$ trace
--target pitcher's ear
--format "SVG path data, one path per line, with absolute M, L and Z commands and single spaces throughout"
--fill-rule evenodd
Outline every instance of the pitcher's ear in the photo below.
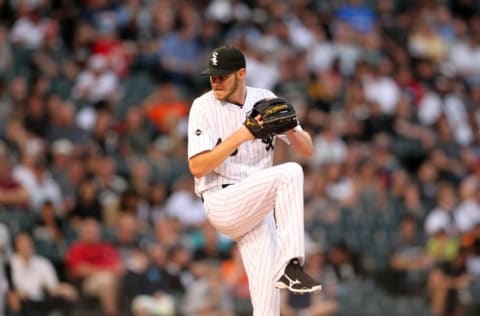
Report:
M 240 79 L 244 79 L 246 76 L 246 68 L 242 68 L 237 71 L 238 76 Z

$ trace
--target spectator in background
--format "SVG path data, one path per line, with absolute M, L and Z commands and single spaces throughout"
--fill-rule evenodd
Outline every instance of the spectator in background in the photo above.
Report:
M 74 206 L 70 214 L 71 221 L 74 226 L 79 227 L 81 224 L 83 219 L 88 218 L 93 218 L 102 223 L 103 217 L 103 211 L 102 206 L 100 203 L 97 189 L 93 181 L 88 179 L 85 179 L 79 183 L 79 184 Z
M 142 205 L 143 201 L 142 197 L 136 190 L 132 189 L 127 189 L 121 194 L 120 198 L 120 202 L 119 209 L 120 213 L 126 213 L 132 215 L 136 217 L 139 210 Z
M 72 175 L 69 171 L 76 168 L 76 163 L 74 157 L 75 148 L 71 141 L 64 138 L 61 138 L 50 144 L 49 151 L 51 162 L 50 169 L 54 180 L 59 185 L 65 205 L 66 213 L 70 213 L 75 201 L 75 187 Z
M 6 102 L 11 109 L 13 113 L 17 113 L 19 109 L 23 109 L 26 102 L 28 98 L 28 83 L 26 77 L 20 75 L 16 75 L 9 81 L 8 90 L 8 98 Z
M 126 111 L 123 123 L 121 126 L 121 141 L 129 148 L 125 150 L 127 150 L 134 155 L 144 155 L 148 152 L 148 147 L 152 137 L 148 127 L 148 122 L 145 118 L 144 108 L 137 106 L 130 106 Z
M 313 29 L 312 32 L 315 38 L 315 39 L 311 48 L 307 50 L 307 54 L 306 58 L 309 69 L 312 73 L 321 73 L 330 69 L 335 68 L 339 68 L 339 64 L 338 59 L 335 59 L 335 51 L 331 42 L 327 39 L 327 35 L 325 31 L 322 27 L 318 26 Z M 336 62 L 338 66 L 336 67 L 332 65 Z
M 339 59 L 333 59 L 331 66 L 324 70 L 312 72 L 312 79 L 308 85 L 308 93 L 317 109 L 326 112 L 330 112 L 339 108 L 342 98 L 341 94 L 344 90 L 344 86 L 346 85 L 346 81 L 340 73 L 339 63 Z M 301 84 L 300 78 L 293 78 L 296 82 Z M 296 67 L 294 62 L 292 60 L 292 67 Z M 293 70 L 288 69 L 287 70 L 290 74 Z
M 472 280 L 480 286 L 480 278 L 480 221 L 474 224 L 472 229 L 462 237 L 462 246 L 468 250 L 470 255 L 467 260 L 467 267 L 469 272 L 472 277 Z
M 137 249 L 142 249 L 145 245 L 144 235 L 143 235 L 137 220 L 135 214 L 123 212 L 118 216 L 113 233 L 112 243 L 115 248 L 119 254 L 122 261 L 125 266 L 127 266 L 131 257 L 132 257 Z
M 415 108 L 411 98 L 406 94 L 400 96 L 394 112 L 392 129 L 393 135 L 393 149 L 395 154 L 405 167 L 410 171 L 415 171 L 428 153 L 430 152 L 435 142 L 435 135 L 427 128 L 418 123 L 414 113 Z
M 13 65 L 13 59 L 12 48 L 10 43 L 7 39 L 8 35 L 8 29 L 6 25 L 4 24 L 0 24 L 0 71 L 3 73 L 8 73 L 11 69 Z
M 65 236 L 68 232 L 68 222 L 62 217 L 56 215 L 53 204 L 49 201 L 45 201 L 42 206 L 38 214 L 35 218 L 31 228 L 31 234 L 34 239 L 38 253 L 44 256 L 53 264 L 60 279 L 65 280 L 66 278 L 64 262 L 64 257 L 68 242 Z
M 281 74 L 277 66 L 277 60 L 269 57 L 274 56 L 270 53 L 276 49 L 281 49 L 280 46 L 272 48 L 269 50 L 265 49 L 263 45 L 256 45 L 244 51 L 245 55 L 246 64 L 250 71 L 248 73 L 246 77 L 247 85 L 273 90 L 279 82 Z M 264 43 L 269 40 L 275 41 L 274 38 L 274 32 L 281 32 L 286 28 L 283 22 L 279 20 L 269 24 L 263 39 L 258 40 L 258 43 Z M 277 52 L 279 57 L 281 55 Z M 269 36 L 273 37 L 269 39 Z
M 73 88 L 73 95 L 78 100 L 84 100 L 88 103 L 92 103 L 104 99 L 112 101 L 118 101 L 121 95 L 118 76 L 110 70 L 109 62 L 107 58 L 104 56 L 97 54 L 90 57 L 88 61 L 88 68 L 81 72 L 78 77 L 74 87 Z
M 468 34 L 461 34 L 462 36 L 457 37 L 457 42 L 451 48 L 449 52 L 449 60 L 452 64 L 457 75 L 465 76 L 468 80 L 477 77 L 480 73 L 480 53 L 478 48 L 480 44 L 480 36 L 475 32 Z M 456 23 L 464 30 L 468 30 L 463 20 L 457 20 Z
M 400 203 L 404 197 L 408 184 L 409 180 L 409 176 L 408 171 L 402 168 L 397 168 L 399 169 L 394 170 L 392 174 L 391 179 L 389 186 L 390 187 L 389 192 L 390 198 L 393 203 Z
M 147 253 L 139 250 L 135 251 L 129 259 L 128 270 L 124 277 L 122 284 L 122 292 L 127 302 L 126 306 L 131 306 L 134 316 L 145 316 L 158 314 L 167 316 L 174 315 L 176 310 L 172 287 L 172 281 L 165 268 L 167 262 L 166 249 L 159 245 L 153 245 L 148 248 Z
M 340 204 L 334 199 L 326 194 L 326 181 L 320 174 L 313 173 L 311 176 L 311 187 L 305 207 L 304 213 L 306 230 L 313 234 L 317 234 L 321 232 L 320 223 L 337 223 L 340 217 Z
M 346 144 L 342 139 L 340 135 L 340 131 L 336 128 L 334 122 L 325 122 L 320 131 L 313 139 L 314 147 L 314 152 L 312 157 L 310 163 L 312 167 L 317 169 L 321 167 L 326 164 L 333 163 L 340 163 L 345 162 L 347 153 L 347 148 Z
M 154 179 L 153 168 L 150 162 L 146 159 L 133 157 L 127 161 L 129 174 L 129 189 L 135 191 L 138 196 L 139 200 L 143 200 L 147 196 L 151 183 Z M 139 205 L 133 210 L 137 213 Z
M 188 175 L 188 167 L 183 157 L 184 153 L 183 143 L 184 139 L 180 138 L 179 135 L 172 137 L 164 135 L 166 136 L 159 136 L 155 141 L 151 143 L 149 151 L 149 158 L 155 173 L 155 180 L 163 183 L 170 189 L 178 179 Z
M 195 262 L 195 266 L 193 268 L 195 279 L 192 284 L 188 288 L 182 306 L 183 313 L 186 315 L 192 315 L 205 316 L 209 315 L 228 316 L 233 316 L 233 304 L 225 285 L 222 283 L 221 276 L 218 272 L 216 267 L 211 265 L 207 262 Z
M 76 300 L 78 295 L 75 289 L 72 285 L 65 283 L 59 283 L 57 275 L 52 264 L 46 259 L 40 256 L 35 255 L 33 244 L 31 237 L 27 234 L 22 233 L 16 236 L 15 241 L 15 246 L 16 250 L 10 261 L 10 267 L 12 284 L 9 290 L 8 297 L 10 309 L 21 316 L 46 315 L 51 311 L 59 309 L 66 313 L 70 310 L 72 302 Z
M 14 179 L 20 183 L 27 191 L 30 199 L 29 205 L 34 212 L 38 212 L 43 202 L 47 200 L 52 201 L 57 214 L 62 215 L 64 211 L 64 207 L 60 189 L 55 181 L 52 177 L 48 167 L 48 163 L 44 157 L 43 142 L 38 139 L 31 139 L 28 143 L 23 144 L 21 156 L 21 163 L 14 168 L 13 175 Z
M 184 6 L 180 9 L 186 14 L 180 22 L 179 29 L 166 34 L 163 42 L 159 49 L 159 61 L 162 69 L 169 78 L 178 85 L 186 89 L 193 88 L 192 76 L 198 69 L 196 68 L 201 54 L 200 47 L 197 41 L 198 30 L 196 14 L 190 11 L 194 9 L 189 6 Z
M 364 158 L 359 161 L 357 166 L 358 172 L 353 180 L 354 182 L 354 191 L 355 199 L 358 204 L 358 209 L 364 212 L 368 212 L 374 209 L 383 209 L 386 205 L 387 201 L 384 188 L 382 187 L 378 177 L 375 163 L 370 158 Z
M 336 53 L 336 57 L 338 58 L 340 70 L 343 76 L 350 77 L 354 74 L 356 66 L 359 61 L 361 51 L 358 45 L 356 35 L 350 27 L 344 23 L 337 23 L 333 22 L 331 26 L 331 30 L 333 46 Z
M 409 181 L 406 185 L 403 195 L 402 199 L 397 210 L 397 215 L 404 216 L 412 216 L 415 220 L 418 225 L 423 223 L 426 215 L 427 211 L 424 204 L 421 199 L 419 189 L 416 183 Z
M 360 255 L 353 250 L 344 242 L 340 242 L 332 246 L 333 247 L 326 252 L 326 265 L 323 272 L 326 278 L 338 285 L 340 283 L 360 277 L 363 272 L 363 267 L 360 260 Z
M 304 97 L 307 93 L 307 89 L 308 83 L 303 74 L 309 72 L 305 53 L 302 51 L 300 55 L 296 55 L 292 53 L 287 54 L 282 60 L 284 65 L 280 72 L 280 78 L 273 88 L 274 93 L 290 100 L 296 104 L 297 113 L 299 119 L 303 119 L 304 106 L 299 105 L 304 102 Z M 341 86 L 341 81 L 339 82 L 340 77 L 336 72 L 337 69 L 333 69 L 332 71 L 327 73 L 325 77 L 328 77 L 331 85 L 327 86 L 328 91 L 325 91 L 325 97 L 330 100 L 334 101 L 338 91 L 335 89 Z
M 423 97 L 426 92 L 424 87 L 418 80 L 414 75 L 412 70 L 410 66 L 406 67 L 399 67 L 395 75 L 395 80 L 399 88 L 402 95 L 406 95 L 414 104 L 418 104 Z
M 479 240 L 480 238 L 480 222 L 477 222 L 473 224 L 472 229 L 462 235 L 461 243 L 462 247 L 463 247 L 470 250 L 471 251 L 475 252 L 476 251 L 472 249 L 476 246 L 474 244 L 478 238 Z
M 467 115 L 464 102 L 458 93 L 453 90 L 455 82 L 450 78 L 444 75 L 434 76 L 433 86 L 426 94 L 419 103 L 417 111 L 418 119 L 423 125 L 430 126 L 437 123 L 440 118 L 444 115 L 450 128 L 454 140 L 457 144 L 465 146 L 471 143 L 472 139 L 472 132 L 470 127 L 467 122 Z
M 90 131 L 94 145 L 98 147 L 99 151 L 111 155 L 117 154 L 121 150 L 120 145 L 118 140 L 119 136 L 115 128 L 115 123 L 114 112 L 109 102 L 105 101 L 100 101 L 95 103 L 94 108 L 94 113 L 91 122 L 87 122 L 85 128 Z
M 475 229 L 477 234 L 477 238 L 473 242 L 473 244 L 468 247 L 469 255 L 467 259 L 466 265 L 467 267 L 467 271 L 471 278 L 471 285 L 470 289 L 474 299 L 480 295 L 480 223 L 477 223 Z
M 194 190 L 193 179 L 186 177 L 182 177 L 176 181 L 172 193 L 166 202 L 166 212 L 168 216 L 178 218 L 181 224 L 187 228 L 192 228 L 199 227 L 205 222 L 205 215 L 202 201 L 196 196 Z
M 467 253 L 466 249 L 461 248 L 451 261 L 441 263 L 432 270 L 429 276 L 428 290 L 431 297 L 430 305 L 430 309 L 433 316 L 448 315 L 463 315 L 466 307 L 471 303 L 471 295 L 468 289 L 472 278 L 468 275 L 466 265 L 467 257 Z
M 385 58 L 377 58 L 379 60 L 367 61 L 367 72 L 360 78 L 364 87 L 366 99 L 371 102 L 378 104 L 382 113 L 388 115 L 392 115 L 395 111 L 398 102 L 400 97 L 400 90 L 396 83 L 393 79 L 390 74 L 382 73 L 383 69 L 381 68 L 391 67 L 391 63 L 389 59 Z
M 363 0 L 349 0 L 342 6 L 338 9 L 335 15 L 338 22 L 346 23 L 350 27 L 356 32 L 361 33 L 365 33 L 369 32 L 373 30 L 375 26 L 376 20 L 375 14 L 371 8 L 365 4 Z
M 155 224 L 162 220 L 167 216 L 166 214 L 165 205 L 168 194 L 167 189 L 165 185 L 159 182 L 153 182 L 149 187 L 145 197 L 145 202 L 138 210 L 137 216 L 140 221 L 142 226 L 155 226 Z
M 341 206 L 349 206 L 353 205 L 356 201 L 355 190 L 353 178 L 350 174 L 345 172 L 344 164 L 340 162 L 334 161 L 330 161 L 329 163 L 325 164 L 321 171 L 324 173 L 325 186 L 325 193 L 327 197 L 334 201 Z
M 232 242 L 229 238 L 223 235 L 219 234 L 209 222 L 205 221 L 199 228 L 199 229 L 191 234 L 192 236 L 193 260 L 196 261 L 207 260 L 219 263 L 224 260 L 228 259 Z
M 369 139 L 371 135 L 367 135 L 365 127 L 366 120 L 369 114 L 368 107 L 363 87 L 359 80 L 351 80 L 346 83 L 343 107 L 340 113 L 341 113 L 344 121 L 345 127 L 343 131 L 346 141 L 360 141 Z
M 447 234 L 453 237 L 458 237 L 459 231 L 454 219 L 453 211 L 457 204 L 456 191 L 453 185 L 443 182 L 438 185 L 437 204 L 435 208 L 429 212 L 425 220 L 425 232 L 427 236 L 434 234 L 440 229 L 444 229 Z
M 455 222 L 459 229 L 461 234 L 464 234 L 472 230 L 476 224 L 480 222 L 480 183 L 478 178 L 474 176 L 470 176 L 463 179 L 460 185 L 459 192 L 459 203 L 453 212 L 454 212 Z
M 432 17 L 424 16 L 423 18 L 417 19 L 415 26 L 409 36 L 408 45 L 409 53 L 416 58 L 427 58 L 437 62 L 444 60 L 447 56 L 448 48 L 446 41 L 439 35 L 435 27 Z
M 12 252 L 11 246 L 10 231 L 7 225 L 1 222 L 0 223 L 0 313 L 4 313 L 6 308 L 6 302 L 8 286 L 8 282 L 6 273 L 7 269 L 7 265 L 9 262 Z
M 434 8 L 433 17 L 434 15 L 434 21 L 435 27 L 438 33 L 447 44 L 450 50 L 450 47 L 455 44 L 455 38 L 456 36 L 454 28 L 454 23 L 453 19 L 452 14 L 447 5 L 440 4 Z
M 427 253 L 432 259 L 434 263 L 448 262 L 454 259 L 458 251 L 459 247 L 459 243 L 457 239 L 448 234 L 448 227 L 444 226 L 447 225 L 439 220 L 437 221 L 430 221 L 429 233 L 427 237 L 426 244 L 426 249 Z
M 89 170 L 92 174 L 92 180 L 97 189 L 98 196 L 102 209 L 114 205 L 113 207 L 118 206 L 120 202 L 122 193 L 128 188 L 128 184 L 122 175 L 117 172 L 117 163 L 113 157 L 107 154 L 96 153 L 91 157 L 92 161 L 91 171 Z M 107 221 L 107 218 L 103 219 Z
M 41 47 L 33 52 L 31 59 L 33 68 L 49 79 L 47 80 L 50 84 L 50 79 L 54 78 L 60 71 L 59 70 L 61 63 L 57 63 L 64 60 L 66 51 L 60 34 L 60 25 L 58 21 L 54 19 L 49 19 L 45 25 L 44 36 Z
M 91 50 L 92 55 L 98 55 L 104 57 L 110 66 L 114 74 L 119 78 L 123 78 L 129 74 L 129 70 L 132 60 L 132 55 L 135 51 L 134 46 L 129 44 L 129 43 L 120 39 L 116 24 L 118 20 L 113 12 L 104 11 L 97 14 L 96 23 L 97 31 L 92 43 Z
M 24 209 L 28 208 L 29 202 L 29 193 L 21 183 L 14 178 L 13 173 L 13 169 L 11 165 L 11 161 L 8 155 L 8 150 L 6 146 L 3 142 L 0 142 L 0 206 L 2 207 L 18 209 Z
M 9 102 L 7 92 L 6 80 L 0 77 L 0 131 L 0 137 L 4 138 L 6 121 L 7 121 L 12 112 L 11 104 Z
M 442 116 L 437 123 L 437 129 L 438 133 L 437 140 L 434 147 L 432 149 L 429 156 L 430 163 L 434 165 L 438 169 L 440 178 L 442 180 L 449 181 L 458 185 L 466 173 L 465 165 L 463 161 L 463 151 L 462 146 L 455 142 L 453 136 L 453 131 L 449 125 L 446 116 Z
M 50 111 L 50 117 L 47 136 L 46 137 L 50 143 L 60 139 L 66 139 L 82 147 L 86 147 L 91 138 L 84 130 L 77 126 L 75 119 L 75 105 L 70 102 L 55 102 Z
M 431 210 L 435 207 L 437 203 L 436 199 L 438 191 L 437 183 L 439 180 L 439 173 L 437 168 L 426 159 L 418 168 L 418 174 L 416 180 L 418 184 L 421 198 L 427 210 Z
M 173 132 L 172 129 L 179 128 L 174 124 L 187 120 L 189 106 L 181 94 L 181 88 L 176 85 L 172 82 L 162 82 L 144 101 L 144 105 L 146 116 L 150 122 L 154 124 L 158 131 L 163 134 L 169 134 Z
M 176 295 L 185 295 L 187 290 L 192 283 L 194 279 L 194 273 L 192 269 L 192 254 L 189 248 L 177 241 L 177 243 L 169 247 L 167 251 L 167 257 L 169 260 L 165 267 L 170 279 L 170 283 L 173 291 Z
M 155 223 L 154 230 L 154 236 L 156 241 L 169 249 L 172 247 L 175 247 L 179 240 L 182 241 L 183 228 L 180 222 L 177 218 L 170 218 L 168 216 Z
M 402 293 L 408 293 L 417 292 L 426 285 L 427 273 L 433 264 L 433 260 L 427 255 L 422 237 L 421 231 L 418 230 L 418 226 L 416 218 L 413 215 L 409 214 L 404 216 L 399 226 L 399 231 L 390 259 L 390 266 L 395 275 L 395 279 L 391 280 L 391 284 Z
M 385 133 L 380 133 L 374 137 L 373 142 L 373 147 L 372 158 L 375 163 L 377 170 L 377 174 L 382 187 L 389 189 L 391 184 L 392 178 L 395 171 L 400 169 L 400 163 L 397 156 L 393 153 L 392 146 L 392 138 Z
M 23 124 L 25 129 L 39 137 L 43 138 L 47 135 L 50 124 L 49 114 L 46 107 L 45 99 L 38 95 L 30 95 L 27 100 L 25 108 L 25 112 L 23 116 Z
M 33 50 L 41 47 L 46 35 L 47 26 L 50 20 L 42 16 L 41 11 L 42 9 L 40 3 L 29 3 L 25 2 L 20 4 L 20 8 L 16 8 L 19 10 L 20 16 L 14 23 L 10 32 L 10 38 L 12 42 L 24 48 Z
M 119 253 L 111 244 L 101 241 L 102 228 L 99 222 L 91 218 L 85 218 L 80 225 L 79 238 L 68 248 L 65 259 L 69 275 L 75 283 L 79 284 L 81 291 L 84 295 L 98 297 L 100 301 L 103 311 L 106 316 L 115 316 L 119 313 L 118 290 L 118 286 L 120 278 L 123 272 L 123 265 Z

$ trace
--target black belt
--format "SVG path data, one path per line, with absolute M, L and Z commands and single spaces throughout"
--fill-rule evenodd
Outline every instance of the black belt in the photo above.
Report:
M 223 189 L 233 184 L 223 184 L 221 185 L 222 189 Z M 204 202 L 203 194 L 201 197 L 201 201 Z

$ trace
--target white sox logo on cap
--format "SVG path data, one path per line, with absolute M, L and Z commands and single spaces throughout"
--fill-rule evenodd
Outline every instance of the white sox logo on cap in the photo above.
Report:
M 218 52 L 213 52 L 211 59 L 212 64 L 213 66 L 217 66 L 218 65 L 218 61 L 217 56 L 218 58 Z
M 227 46 L 216 48 L 212 53 L 209 58 L 209 63 L 208 68 L 201 72 L 202 75 L 227 75 L 232 73 L 242 68 L 245 68 L 245 59 L 242 53 L 238 49 Z

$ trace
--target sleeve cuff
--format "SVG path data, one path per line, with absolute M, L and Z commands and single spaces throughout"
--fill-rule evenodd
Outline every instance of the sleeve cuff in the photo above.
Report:
M 303 129 L 301 125 L 299 124 L 292 129 L 295 131 L 303 131 Z

